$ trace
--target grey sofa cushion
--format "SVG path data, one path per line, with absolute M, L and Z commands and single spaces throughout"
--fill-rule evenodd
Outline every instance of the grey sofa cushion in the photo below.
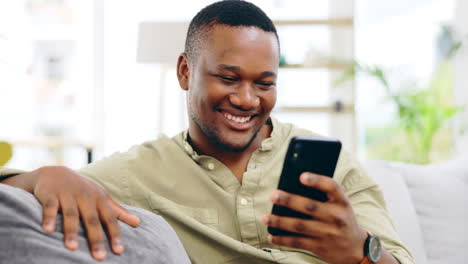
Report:
M 172 263 L 176 264 L 183 263 L 191 263 L 180 241 L 171 227 L 159 216 L 141 209 L 127 206 L 125 208 L 141 218 L 140 227 L 134 228 L 120 222 L 125 246 L 125 250 L 120 256 L 112 254 L 107 243 L 106 244 L 108 254 L 106 260 L 102 262 L 95 261 L 90 255 L 83 227 L 79 228 L 79 248 L 73 252 L 64 247 L 63 238 L 62 220 L 60 216 L 57 221 L 56 231 L 50 234 L 44 233 L 41 228 L 42 208 L 34 196 L 20 189 L 0 184 L 0 263 L 162 263 Z
M 464 264 L 468 263 L 468 157 L 463 157 L 455 160 L 443 163 L 424 166 L 404 164 L 402 163 L 392 163 L 393 169 L 403 176 L 406 182 L 414 203 L 424 237 L 425 247 L 428 258 L 427 264 L 440 264 L 444 263 L 459 264 Z
M 388 212 L 392 219 L 403 243 L 410 249 L 417 264 L 418 263 L 427 263 L 426 254 L 425 252 L 423 238 L 418 217 L 416 213 L 410 193 L 403 177 L 388 161 L 367 161 L 363 163 L 365 168 L 371 177 L 373 177 L 382 190 L 386 201 Z

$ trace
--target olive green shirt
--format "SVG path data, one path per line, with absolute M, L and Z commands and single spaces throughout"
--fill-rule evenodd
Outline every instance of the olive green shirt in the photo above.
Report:
M 81 169 L 80 173 L 89 177 L 107 189 L 112 197 L 118 202 L 146 209 L 164 217 L 176 231 L 193 263 L 324 263 L 311 252 L 272 245 L 267 242 L 267 228 L 261 222 L 262 216 L 271 212 L 272 204 L 269 198 L 273 190 L 277 188 L 283 162 L 289 141 L 294 136 L 319 136 L 311 132 L 271 119 L 273 127 L 272 133 L 253 154 L 249 162 L 241 184 L 228 168 L 215 158 L 197 154 L 186 140 L 187 131 L 171 138 L 162 135 L 159 139 L 135 146 L 126 152 L 116 154 Z M 403 264 L 415 263 L 409 251 L 401 242 L 387 213 L 382 192 L 373 180 L 366 175 L 357 162 L 348 152 L 342 150 L 333 179 L 343 186 L 352 205 L 359 224 L 370 233 L 380 236 L 383 246 Z

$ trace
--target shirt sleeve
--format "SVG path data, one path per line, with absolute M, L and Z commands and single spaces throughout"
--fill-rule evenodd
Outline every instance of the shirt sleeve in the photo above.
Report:
M 129 161 L 125 158 L 125 153 L 117 153 L 103 159 L 90 164 L 77 171 L 82 175 L 90 179 L 94 182 L 102 186 L 116 202 L 131 205 L 130 192 L 128 185 L 128 165 Z
M 416 264 L 408 248 L 404 246 L 400 239 L 393 223 L 387 212 L 386 206 L 383 194 L 380 188 L 375 182 L 361 167 L 357 161 L 352 158 L 349 154 L 345 153 L 344 157 L 340 157 L 340 170 L 341 175 L 339 183 L 344 187 L 345 192 L 351 203 L 358 222 L 364 229 L 374 235 L 378 235 L 384 248 L 388 251 L 402 264 Z
M 12 175 L 16 175 L 24 173 L 26 173 L 26 171 L 17 169 L 6 168 L 4 167 L 0 167 L 0 181 L 4 179 L 5 178 L 7 178 Z
M 27 171 L 16 169 L 8 168 L 4 167 L 0 167 L 0 176 L 6 176 L 14 174 L 19 174 L 26 173 Z

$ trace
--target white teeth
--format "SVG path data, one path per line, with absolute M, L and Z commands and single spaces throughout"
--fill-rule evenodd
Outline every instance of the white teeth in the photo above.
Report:
M 227 119 L 232 120 L 239 123 L 244 123 L 250 120 L 251 118 L 251 116 L 245 117 L 234 116 L 228 113 L 223 113 L 223 114 Z

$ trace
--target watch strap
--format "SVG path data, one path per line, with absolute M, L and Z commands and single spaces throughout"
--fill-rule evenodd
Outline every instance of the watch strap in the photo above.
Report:
M 374 264 L 369 260 L 368 256 L 364 256 L 364 257 L 359 264 Z
M 369 253 L 365 251 L 367 250 L 365 248 L 364 250 L 364 257 L 359 264 L 374 264 L 369 258 L 366 253 Z M 368 236 L 367 237 L 365 241 L 364 247 L 366 247 L 368 243 L 369 238 L 373 235 L 368 231 L 366 230 Z

